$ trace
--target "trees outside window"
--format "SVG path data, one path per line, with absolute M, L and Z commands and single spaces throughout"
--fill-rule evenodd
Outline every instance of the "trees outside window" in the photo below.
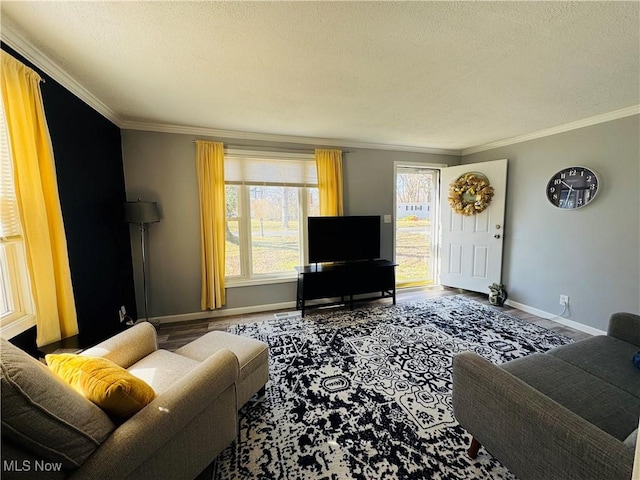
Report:
M 319 214 L 317 185 L 313 175 L 303 176 L 311 169 L 315 169 L 312 159 L 287 156 L 283 158 L 245 155 L 230 158 L 231 162 L 236 162 L 225 176 L 226 187 L 225 194 L 227 220 L 226 227 L 226 278 L 230 280 L 275 278 L 295 274 L 295 267 L 306 263 L 306 218 Z M 242 171 L 242 179 L 237 179 L 236 171 Z M 273 175 L 275 169 L 280 175 Z

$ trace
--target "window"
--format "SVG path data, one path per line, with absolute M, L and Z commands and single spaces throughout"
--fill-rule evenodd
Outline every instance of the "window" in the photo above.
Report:
M 296 266 L 306 263 L 306 220 L 308 216 L 319 215 L 319 202 L 315 161 L 313 155 L 238 151 L 230 150 L 225 154 L 226 240 L 226 277 L 228 281 L 259 280 L 292 277 Z
M 29 283 L 22 231 L 15 190 L 12 163 L 3 105 L 0 104 L 0 331 L 4 338 L 10 338 L 35 325 L 35 319 Z
M 395 235 L 395 260 L 398 265 L 396 269 L 396 283 L 401 286 L 409 286 L 431 284 L 436 281 L 437 250 L 437 232 L 438 220 L 433 214 L 437 209 L 439 194 L 438 188 L 439 182 L 439 173 L 437 169 L 424 166 L 397 164 L 395 168 L 396 180 L 395 190 L 396 202 Z

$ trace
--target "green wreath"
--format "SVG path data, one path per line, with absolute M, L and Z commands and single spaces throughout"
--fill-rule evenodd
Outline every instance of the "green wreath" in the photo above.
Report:
M 494 189 L 490 184 L 488 179 L 484 174 L 477 172 L 467 172 L 450 184 L 448 199 L 451 207 L 456 213 L 467 216 L 470 216 L 481 212 L 487 208 L 491 202 L 494 193 Z

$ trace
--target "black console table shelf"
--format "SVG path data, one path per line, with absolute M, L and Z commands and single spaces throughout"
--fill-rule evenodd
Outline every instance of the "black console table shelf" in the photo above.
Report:
M 341 298 L 341 302 L 328 301 L 312 307 L 345 303 L 347 297 L 351 308 L 356 301 L 363 301 L 384 298 L 392 298 L 394 306 L 396 302 L 395 269 L 396 264 L 387 260 L 374 260 L 331 264 L 315 264 L 296 268 L 298 275 L 296 308 L 301 310 L 303 317 L 306 309 L 311 307 L 305 304 L 307 300 L 329 299 L 337 297 Z M 354 298 L 355 295 L 371 294 L 380 293 L 376 296 L 368 296 L 364 298 Z

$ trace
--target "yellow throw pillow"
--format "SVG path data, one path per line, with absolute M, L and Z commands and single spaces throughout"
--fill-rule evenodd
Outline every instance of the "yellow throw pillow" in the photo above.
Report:
M 155 393 L 149 385 L 126 370 L 107 359 L 71 354 L 51 354 L 44 356 L 49 367 L 77 391 L 111 415 L 124 418 L 131 416 L 141 409 L 154 399 Z

